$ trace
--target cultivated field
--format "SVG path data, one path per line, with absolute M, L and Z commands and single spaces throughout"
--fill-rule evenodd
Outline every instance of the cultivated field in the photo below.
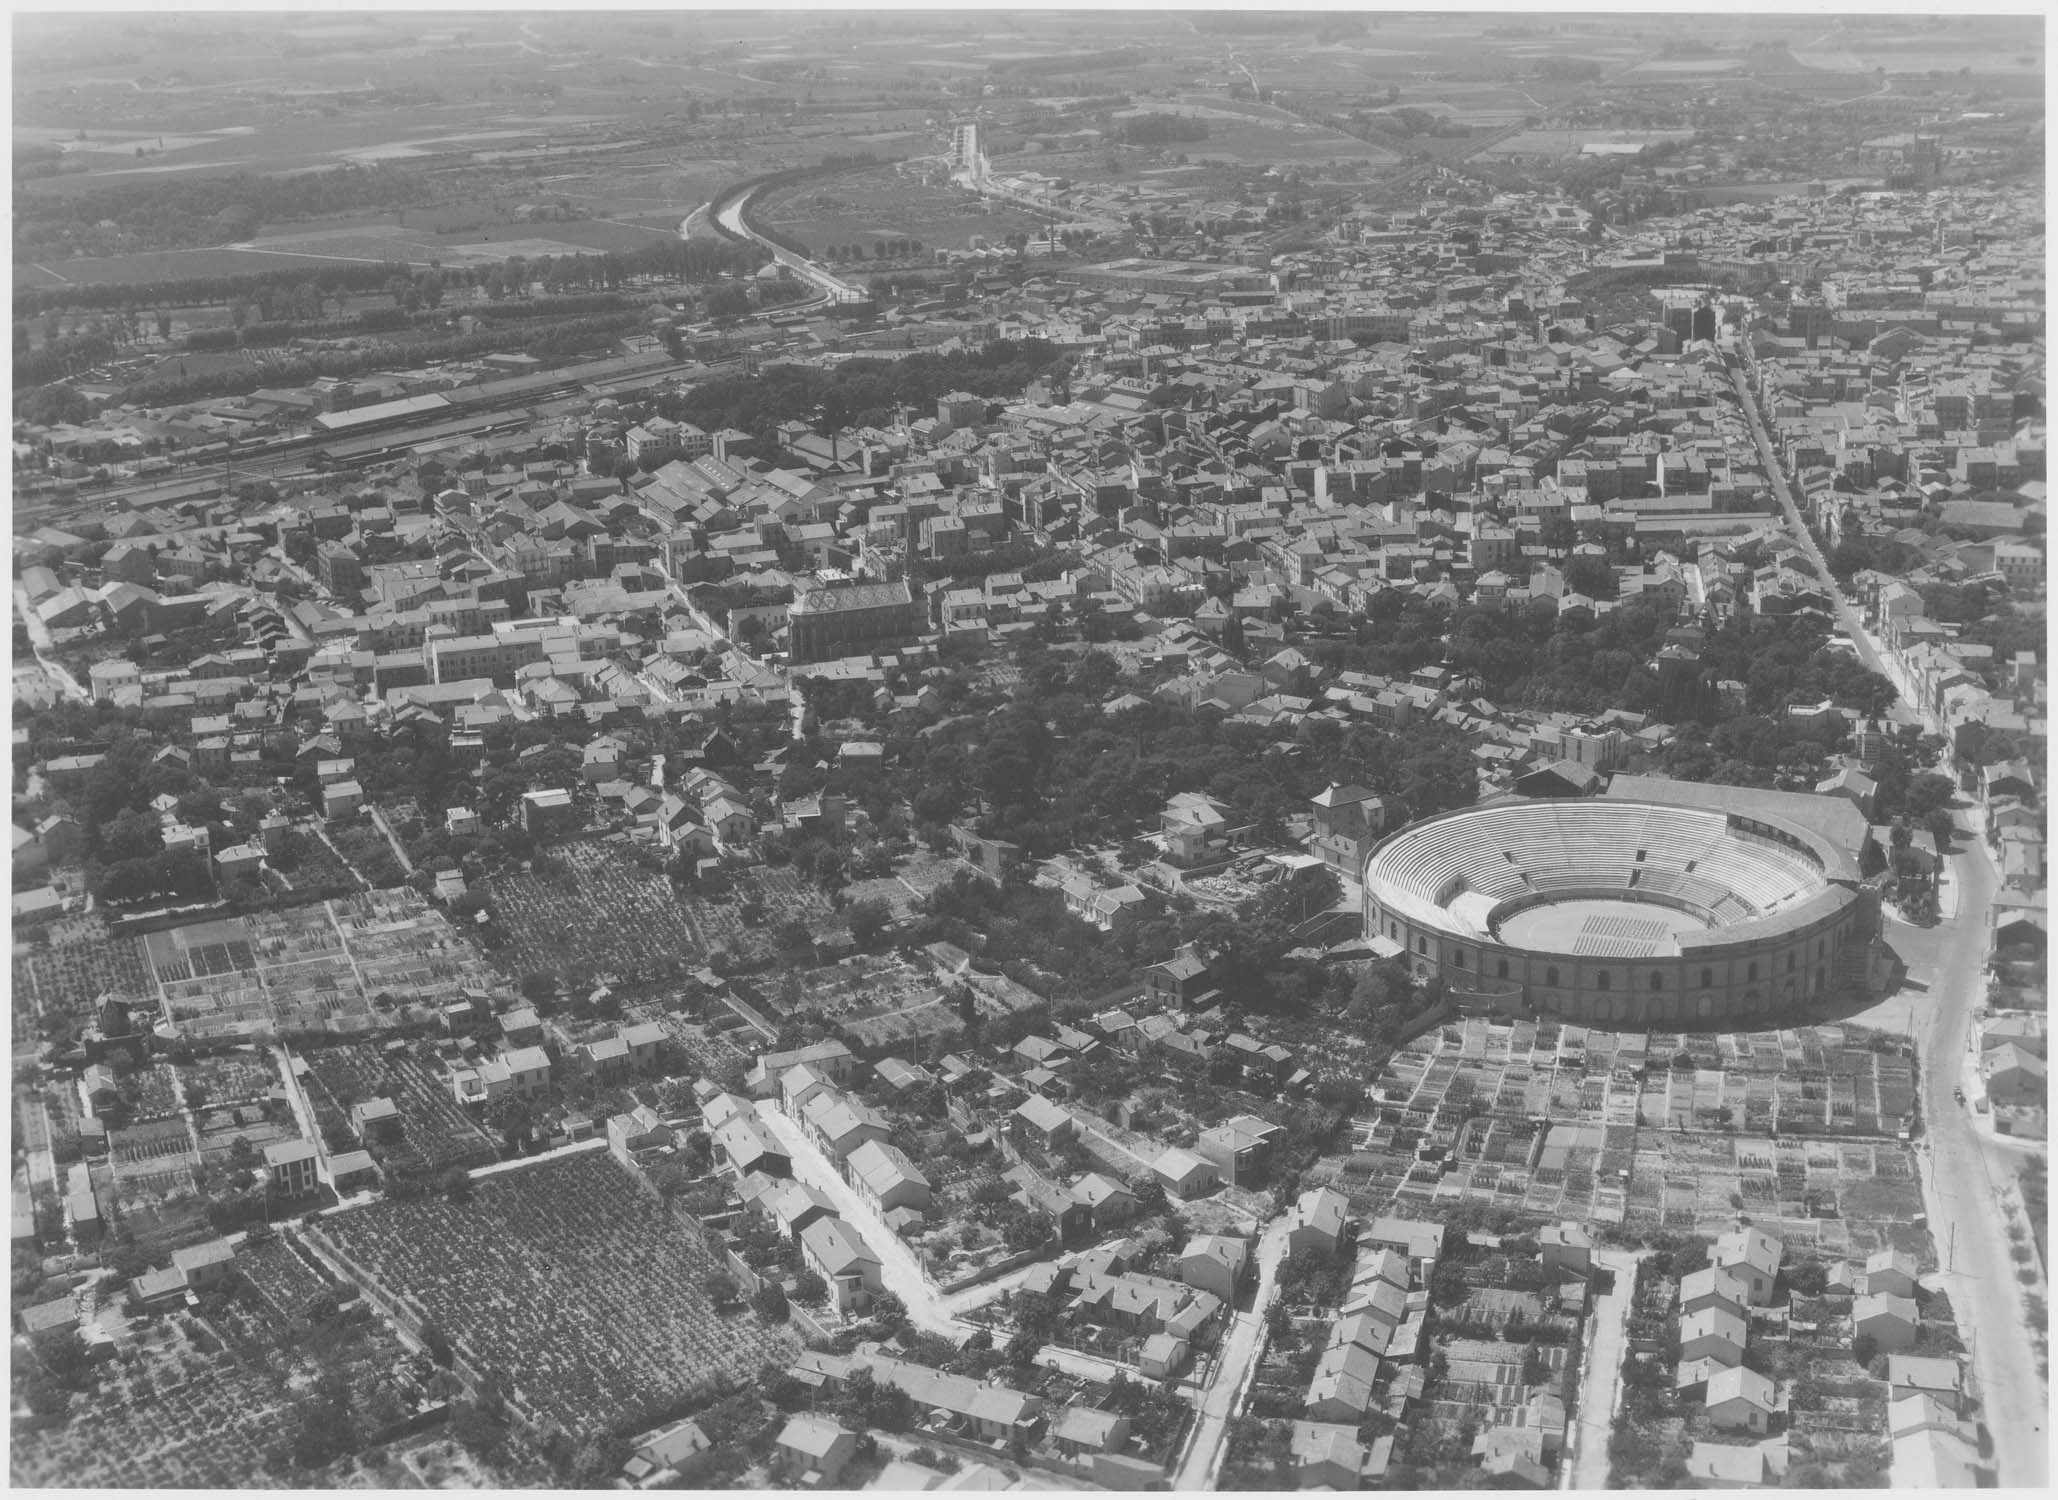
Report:
M 97 997 L 104 993 L 139 1002 L 154 1001 L 157 992 L 141 939 L 112 935 L 98 916 L 64 919 L 50 929 L 48 946 L 15 945 L 12 970 L 15 1015 L 58 1016 L 86 1020 Z
M 168 1017 L 185 1035 L 197 1038 L 245 1038 L 291 1031 L 362 1032 L 403 1011 L 425 1017 L 466 988 L 490 983 L 490 972 L 472 949 L 419 894 L 404 886 L 291 909 L 166 929 L 140 940 Z
M 320 270 L 334 265 L 333 257 L 214 248 L 147 252 L 105 257 L 81 257 L 54 262 L 56 269 L 42 264 L 17 264 L 14 271 L 16 286 L 58 287 L 67 284 L 109 284 L 162 281 L 265 273 L 291 269 Z
M 495 876 L 488 884 L 500 940 L 493 958 L 511 975 L 586 979 L 605 974 L 631 986 L 677 979 L 723 948 L 746 963 L 772 955 L 780 925 L 799 919 L 818 940 L 848 940 L 848 926 L 819 888 L 789 868 L 760 866 L 737 872 L 721 898 L 676 890 L 666 878 L 644 867 L 619 847 L 603 840 L 560 845 L 553 852 L 555 867 L 536 873 Z M 762 918 L 745 910 L 754 902 L 765 909 Z
M 335 1320 L 331 1315 L 336 1288 L 306 1265 L 285 1242 L 239 1251 L 233 1268 L 238 1284 L 210 1310 L 125 1323 L 121 1356 L 95 1367 L 96 1391 L 75 1398 L 63 1425 L 38 1431 L 35 1424 L 17 1423 L 10 1455 L 10 1476 L 17 1484 L 89 1488 L 229 1489 L 262 1484 L 275 1460 L 282 1475 L 294 1427 L 293 1407 L 321 1372 L 333 1372 L 347 1385 L 353 1415 L 363 1431 L 406 1416 L 394 1376 L 407 1354 L 386 1326 L 375 1320 Z M 118 1313 L 108 1312 L 111 1325 L 124 1326 Z
M 665 1027 L 670 1043 L 679 1050 L 693 1076 L 717 1077 L 747 1067 L 751 1056 L 710 1025 L 695 1021 L 659 1004 L 623 1007 L 623 1025 L 655 1023 Z M 708 1017 L 708 1021 L 716 1023 L 730 1015 L 718 1006 Z
M 668 881 L 606 843 L 583 842 L 563 845 L 553 851 L 553 869 L 543 873 L 500 875 L 485 883 L 503 942 L 494 957 L 513 975 L 613 974 L 631 983 L 675 976 L 704 963 L 709 944 Z
M 380 1097 L 391 1098 L 400 1114 L 401 1141 L 380 1151 L 388 1169 L 416 1174 L 436 1174 L 453 1165 L 473 1166 L 491 1162 L 499 1155 L 494 1144 L 456 1101 L 448 1085 L 432 1075 L 416 1057 L 404 1051 L 392 1053 L 366 1043 L 350 1043 L 316 1049 L 306 1055 L 310 1076 L 307 1094 L 321 1130 L 347 1129 L 350 1107 Z
M 463 1359 L 510 1375 L 517 1408 L 578 1438 L 634 1422 L 640 1414 L 751 1377 L 765 1360 L 790 1358 L 799 1344 L 787 1329 L 761 1326 L 753 1314 L 717 1315 L 702 1286 L 712 1259 L 693 1233 L 641 1191 L 634 1178 L 603 1152 L 589 1152 L 481 1177 L 461 1206 L 439 1198 L 384 1202 L 328 1217 L 316 1232 L 414 1317 L 431 1319 L 449 1335 Z
M 408 224 L 317 227 L 264 237 L 247 247 L 273 254 L 371 262 L 441 263 L 452 266 L 495 264 L 517 254 L 527 259 L 641 250 L 655 240 L 672 238 L 677 226 L 651 227 L 606 220 L 532 221 L 514 220 L 440 232 Z M 680 217 L 692 206 L 684 205 Z
M 177 1318 L 153 1325 L 137 1340 L 138 1360 L 133 1367 L 118 1363 L 105 1367 L 99 1392 L 60 1428 L 15 1434 L 10 1457 L 10 1478 L 21 1484 L 100 1488 L 222 1488 L 250 1484 L 259 1477 L 268 1447 L 277 1440 L 286 1402 L 272 1382 L 245 1367 L 223 1347 L 204 1355 L 196 1345 L 197 1321 Z

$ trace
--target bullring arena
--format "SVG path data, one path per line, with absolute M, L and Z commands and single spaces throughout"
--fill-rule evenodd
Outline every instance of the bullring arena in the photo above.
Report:
M 1369 854 L 1365 869 L 1366 932 L 1376 949 L 1404 954 L 1418 976 L 1440 976 L 1460 1006 L 1619 1028 L 1757 1026 L 1861 983 L 1878 920 L 1876 898 L 1862 886 L 1856 854 L 1810 820 L 1744 806 L 1710 805 L 1704 788 L 1699 796 L 1500 801 L 1430 818 L 1385 839 Z

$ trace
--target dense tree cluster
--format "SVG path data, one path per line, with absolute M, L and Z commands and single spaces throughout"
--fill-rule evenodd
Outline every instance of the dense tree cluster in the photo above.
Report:
M 983 834 L 1015 842 L 1033 856 L 1149 831 L 1170 795 L 1198 790 L 1223 800 L 1238 823 L 1252 824 L 1260 836 L 1283 836 L 1284 821 L 1331 781 L 1355 781 L 1401 802 L 1413 817 L 1471 803 L 1476 781 L 1468 748 L 1459 734 L 1432 720 L 1391 735 L 1364 725 L 1346 728 L 1328 720 L 1309 720 L 1292 743 L 1277 742 L 1268 728 L 1150 701 L 1112 719 L 1101 710 L 1118 674 L 1102 652 L 1074 658 L 1035 652 L 1026 656 L 1023 686 L 1014 702 L 987 716 L 958 718 L 906 744 L 901 771 L 918 825 L 942 825 L 971 816 Z
M 18 287 L 14 293 L 13 314 L 19 320 L 71 312 L 112 312 L 157 307 L 217 306 L 247 301 L 264 319 L 276 315 L 267 309 L 302 304 L 310 293 L 320 300 L 313 317 L 331 300 L 340 304 L 345 295 L 387 292 L 395 276 L 418 278 L 433 269 L 448 286 L 520 291 L 530 279 L 542 283 L 546 290 L 615 288 L 636 276 L 691 283 L 756 272 L 770 257 L 758 246 L 708 239 L 683 240 L 653 232 L 651 241 L 640 250 L 523 258 L 515 255 L 500 263 L 420 268 L 397 262 L 336 262 L 317 271 L 301 266 L 274 271 L 171 279 Z
M 144 339 L 152 322 L 159 339 L 170 337 L 172 308 L 229 304 L 230 326 L 194 329 L 182 341 L 186 353 L 268 348 L 302 340 L 342 340 L 408 328 L 424 319 L 430 336 L 407 343 L 325 348 L 224 369 L 190 373 L 175 357 L 126 387 L 122 399 L 143 404 L 172 404 L 313 378 L 519 349 L 547 359 L 578 351 L 640 327 L 643 315 L 623 290 L 637 277 L 684 283 L 716 283 L 706 299 L 711 315 L 750 309 L 743 283 L 720 279 L 753 272 L 769 258 L 760 247 L 656 237 L 643 251 L 509 258 L 502 264 L 418 268 L 396 263 L 176 281 L 25 289 L 16 293 L 13 341 L 16 415 L 38 421 L 74 420 L 85 410 L 76 395 L 50 384 L 108 363 Z M 474 333 L 437 335 L 429 330 L 450 326 L 456 291 L 483 291 L 460 309 L 480 326 Z M 804 287 L 780 281 L 756 284 L 760 302 L 772 304 L 805 296 Z M 351 295 L 384 292 L 393 304 L 343 314 Z
M 1845 652 L 1826 649 L 1831 625 L 1819 615 L 1760 616 L 1740 613 L 1700 637 L 1698 670 L 1674 682 L 1650 668 L 1678 622 L 1656 605 L 1635 601 L 1592 618 L 1448 606 L 1389 594 L 1377 597 L 1349 640 L 1317 640 L 1303 647 L 1311 658 L 1326 665 L 1401 677 L 1423 666 L 1442 663 L 1480 678 L 1488 697 L 1509 707 L 1588 714 L 1614 709 L 1650 713 L 1670 723 L 1712 725 L 1738 712 L 1775 713 L 1788 703 L 1832 700 L 1860 715 L 1878 715 L 1894 700 L 1893 686 Z M 1723 681 L 1743 682 L 1747 694 L 1742 710 L 1726 706 L 1715 685 Z
M 756 376 L 724 376 L 701 383 L 688 392 L 659 399 L 659 413 L 674 420 L 688 420 L 710 432 L 733 427 L 770 444 L 780 423 L 795 420 L 815 421 L 822 412 L 839 425 L 889 425 L 899 407 L 908 404 L 929 415 L 937 398 L 958 390 L 985 397 L 1013 397 L 1057 362 L 1057 352 L 1043 340 L 994 341 L 975 353 L 915 354 L 899 360 L 854 359 L 829 369 L 775 364 Z
M 2018 612 L 2003 585 L 1985 581 L 1963 584 L 1931 583 L 1919 588 L 1928 618 L 1960 627 L 1959 638 L 1962 642 L 1991 647 L 1992 659 L 1971 665 L 1984 677 L 1989 688 L 1996 688 L 2011 670 L 2014 655 L 2025 652 L 2043 661 L 2047 642 L 2041 606 Z
M 1840 541 L 1828 553 L 1827 559 L 1831 573 L 1839 584 L 1848 586 L 1857 573 L 1868 569 L 1896 575 L 1909 571 L 1914 562 L 1913 549 L 1889 536 L 1870 536 L 1853 534 Z
M 248 364 L 205 373 L 188 374 L 177 364 L 125 386 L 118 399 L 123 403 L 141 406 L 165 406 L 217 396 L 246 394 L 260 387 L 300 384 L 322 377 L 346 378 L 373 370 L 408 368 L 517 349 L 547 361 L 563 359 L 601 347 L 642 326 L 641 313 L 625 312 L 564 319 L 363 349 L 337 349 L 269 358 L 263 366 Z

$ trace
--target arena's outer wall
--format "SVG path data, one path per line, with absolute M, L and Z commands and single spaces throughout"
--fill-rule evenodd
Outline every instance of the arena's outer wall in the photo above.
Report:
M 1366 934 L 1396 942 L 1417 977 L 1440 977 L 1460 1007 L 1518 1016 L 1538 1016 L 1606 1028 L 1778 1025 L 1778 1017 L 1834 993 L 1852 946 L 1866 949 L 1877 930 L 1877 898 L 1854 881 L 1837 879 L 1793 909 L 1687 938 L 1684 954 L 1630 959 L 1535 952 L 1439 925 L 1388 906 L 1368 874 L 1365 892 Z M 1625 891 L 1598 888 L 1588 892 L 1558 890 L 1553 898 L 1625 898 Z

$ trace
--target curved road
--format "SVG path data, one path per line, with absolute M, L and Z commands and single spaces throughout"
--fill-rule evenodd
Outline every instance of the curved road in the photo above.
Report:
M 742 214 L 758 189 L 753 187 L 714 202 L 713 219 L 719 228 L 732 237 L 756 243 L 772 254 L 774 259 L 817 288 L 822 294 L 821 301 L 865 301 L 870 297 L 868 292 L 836 277 L 809 259 L 776 244 L 749 226 Z M 782 307 L 782 312 L 795 310 Z
M 1970 1353 L 1998 1482 L 2005 1487 L 2043 1487 L 2048 1480 L 2047 1395 L 2031 1340 L 2024 1334 L 2031 1320 L 2009 1251 L 2004 1209 L 2015 1165 L 1977 1130 L 1967 1109 L 1951 1093 L 1964 1079 L 1974 1013 L 1982 1001 L 1990 909 L 2001 880 L 1982 838 L 1960 822 L 1960 851 L 1951 857 L 1956 910 L 1933 931 L 1937 943 L 1928 1002 L 1916 1008 L 1911 1025 L 1922 1065 L 1918 1084 L 1925 1130 L 1920 1146 L 1925 1202 L 1946 1288 Z M 1867 667 L 1894 681 L 1807 529 L 1768 438 L 1755 399 L 1733 364 L 1731 376 L 1775 493 L 1798 539 L 1830 590 L 1839 621 Z M 1943 726 L 1897 699 L 1892 717 L 1941 732 Z
M 1967 1108 L 1951 1092 L 1965 1076 L 1973 1014 L 1982 997 L 1990 905 L 2000 880 L 1982 841 L 1975 832 L 1952 861 L 1958 907 L 1954 918 L 1937 928 L 1941 941 L 1934 967 L 1933 1003 L 1917 1011 L 1913 1026 L 1923 1066 L 1919 1084 L 1925 1131 L 1921 1146 L 1925 1200 L 1947 1290 L 1967 1340 L 2000 1485 L 2011 1487 L 2043 1487 L 2048 1473 L 2046 1394 L 2027 1329 L 2031 1320 L 2009 1251 L 2003 1207 L 2015 1165 L 1978 1131 Z

